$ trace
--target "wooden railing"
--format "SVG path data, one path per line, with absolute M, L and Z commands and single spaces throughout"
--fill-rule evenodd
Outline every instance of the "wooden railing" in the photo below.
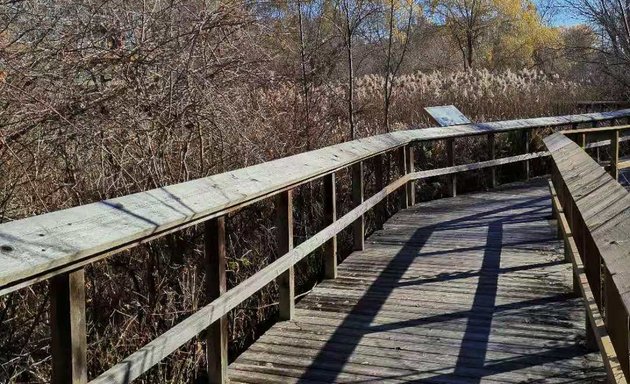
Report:
M 617 182 L 619 163 L 619 134 L 628 130 L 629 126 L 560 132 L 543 139 L 553 158 L 551 189 L 554 213 L 558 223 L 558 234 L 564 239 L 566 260 L 573 263 L 574 279 L 574 291 L 583 297 L 587 314 L 587 346 L 592 347 L 598 346 L 602 354 L 610 382 L 625 383 L 630 375 L 629 331 L 630 285 L 630 194 Z M 592 140 L 601 143 L 602 138 L 608 137 L 607 143 L 610 147 L 610 165 L 608 172 L 584 150 L 589 140 L 584 136 L 592 136 Z M 573 137 L 577 142 L 572 141 L 569 137 Z
M 336 235 L 347 227 L 352 227 L 355 250 L 362 250 L 365 235 L 364 214 L 375 208 L 390 194 L 401 190 L 403 207 L 414 204 L 414 181 L 429 177 L 449 175 L 449 193 L 456 195 L 456 173 L 485 168 L 492 168 L 492 185 L 496 183 L 494 168 L 504 164 L 524 162 L 527 176 L 531 159 L 548 156 L 548 152 L 528 153 L 530 133 L 533 129 L 567 127 L 578 128 L 579 124 L 614 123 L 630 117 L 630 109 L 613 112 L 484 123 L 441 128 L 416 129 L 369 137 L 193 181 L 1 224 L 0 233 L 0 296 L 43 280 L 50 280 L 53 383 L 87 383 L 84 266 L 122 251 L 193 225 L 204 224 L 207 273 L 207 289 L 211 302 L 95 379 L 91 383 L 127 383 L 138 377 L 185 343 L 206 330 L 209 378 L 214 382 L 225 382 L 227 369 L 227 329 L 226 314 L 270 282 L 277 280 L 280 288 L 280 318 L 289 320 L 293 315 L 294 298 L 293 266 L 323 245 L 326 278 L 335 278 L 337 262 Z M 225 215 L 268 197 L 277 199 L 277 240 L 281 257 L 232 289 L 226 290 L 225 264 L 226 260 Z M 324 200 L 327 228 L 293 248 L 292 191 L 297 186 L 320 178 L 324 180 L 325 192 Z M 419 141 L 447 140 L 448 168 L 415 172 L 413 145 Z M 454 141 L 457 137 L 487 135 L 489 161 L 455 166 Z M 352 197 L 354 208 L 342 217 L 337 217 L 335 190 L 335 173 L 349 166 L 352 170 Z M 523 154 L 495 160 L 495 134 L 519 130 L 523 135 Z M 383 154 L 396 152 L 400 178 L 384 186 Z M 377 193 L 364 199 L 364 165 L 367 159 L 374 159 Z

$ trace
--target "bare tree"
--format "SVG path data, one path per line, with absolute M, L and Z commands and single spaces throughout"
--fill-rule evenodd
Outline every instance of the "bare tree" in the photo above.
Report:
M 409 43 L 413 17 L 413 2 L 408 2 L 408 8 L 404 25 L 401 31 L 403 35 L 402 40 L 399 45 L 399 54 L 395 53 L 395 42 L 394 33 L 397 28 L 396 24 L 397 22 L 395 4 L 394 0 L 389 0 L 389 10 L 387 20 L 388 31 L 387 42 L 387 50 L 384 81 L 384 100 L 383 125 L 388 133 L 390 130 L 390 107 L 393 88 L 393 82 L 400 69 L 400 67 L 405 57 Z

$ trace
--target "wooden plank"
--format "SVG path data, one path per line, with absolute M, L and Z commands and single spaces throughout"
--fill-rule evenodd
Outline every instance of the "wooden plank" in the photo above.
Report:
M 225 217 L 220 217 L 215 219 L 207 221 L 205 225 L 205 245 L 204 249 L 206 260 L 206 285 L 207 295 L 210 302 L 218 298 L 225 293 L 227 289 L 226 268 L 227 261 L 226 252 L 226 248 Z M 208 378 L 209 382 L 215 384 L 228 382 L 227 370 L 228 360 L 228 320 L 226 314 L 218 320 L 211 324 L 206 331 L 206 359 Z
M 126 383 L 133 380 L 141 375 L 206 328 L 280 275 L 350 225 L 389 194 L 397 190 L 408 182 L 408 177 L 403 177 L 390 184 L 339 219 L 273 262 L 195 313 L 179 323 L 90 382 L 94 384 L 115 383 Z
M 87 383 L 87 350 L 85 306 L 85 284 L 84 269 L 82 268 L 71 272 L 55 276 L 50 282 L 50 322 L 52 366 L 52 383 L 57 384 L 82 384 Z
M 333 173 L 324 177 L 324 221 L 326 225 L 331 225 L 337 220 L 336 197 L 336 190 L 335 173 Z M 328 279 L 335 279 L 337 276 L 337 236 L 333 236 L 324 246 L 323 265 L 324 263 L 324 277 Z
M 596 354 L 585 353 L 579 342 L 584 336 L 584 311 L 580 300 L 568 298 L 571 271 L 561 261 L 557 241 L 546 225 L 550 210 L 543 183 L 534 192 L 525 188 L 505 187 L 491 192 L 421 203 L 400 212 L 368 239 L 365 250 L 351 253 L 339 267 L 339 279 L 324 281 L 298 303 L 295 320 L 276 324 L 234 362 L 231 377 L 243 381 L 289 383 L 358 381 L 396 383 L 415 381 L 433 383 L 456 383 L 491 382 L 514 383 L 529 381 L 552 382 L 590 382 L 604 379 L 606 372 Z
M 205 178 L 24 219 L 0 224 L 0 262 L 4 267 L 0 272 L 0 292 L 5 293 L 78 267 L 144 242 L 224 214 L 241 207 L 348 166 L 354 163 L 407 144 L 411 142 L 487 134 L 491 132 L 504 132 L 538 126 L 559 126 L 577 122 L 585 122 L 630 116 L 630 109 L 613 112 L 484 123 L 442 128 L 433 128 L 399 131 L 344 143 Z
M 277 201 L 276 215 L 277 241 L 277 249 L 278 255 L 284 255 L 293 249 L 293 204 L 292 191 L 291 190 L 278 194 Z M 289 320 L 293 318 L 295 307 L 295 283 L 294 268 L 291 264 L 285 271 L 281 273 L 278 280 L 279 294 L 279 316 L 280 320 Z
M 360 206 L 364 201 L 364 171 L 363 162 L 359 162 L 352 166 L 352 200 L 355 207 Z M 352 230 L 353 232 L 353 250 L 363 250 L 365 243 L 365 219 L 362 214 L 353 224 Z
M 472 164 L 466 164 L 441 168 L 424 171 L 419 171 L 409 175 L 413 179 L 420 179 L 453 174 L 461 172 L 471 171 L 490 167 L 524 161 L 528 159 L 531 159 L 549 156 L 549 152 L 535 152 L 537 153 L 532 153 L 485 161 Z

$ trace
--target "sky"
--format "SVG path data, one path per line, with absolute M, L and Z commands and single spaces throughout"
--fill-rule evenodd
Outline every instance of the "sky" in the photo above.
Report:
M 565 26 L 567 27 L 585 23 L 584 18 L 576 13 L 575 10 L 568 7 L 564 5 L 559 1 L 539 0 L 535 0 L 539 10 L 543 10 L 551 3 L 555 3 L 553 12 L 555 13 L 554 17 L 551 20 L 551 25 L 559 27 Z

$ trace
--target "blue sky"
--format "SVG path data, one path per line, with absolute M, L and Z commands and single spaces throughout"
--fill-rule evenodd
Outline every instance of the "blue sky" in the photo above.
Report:
M 572 9 L 568 8 L 559 1 L 555 1 L 555 15 L 551 21 L 553 26 L 571 26 L 585 23 L 585 20 Z M 549 0 L 534 0 L 541 9 L 545 4 L 549 4 Z

